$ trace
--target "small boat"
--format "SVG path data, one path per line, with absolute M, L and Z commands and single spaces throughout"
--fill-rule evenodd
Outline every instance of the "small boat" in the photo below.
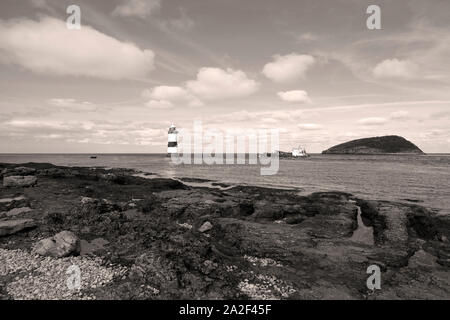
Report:
M 292 151 L 292 156 L 295 157 L 307 157 L 309 156 L 306 151 L 306 149 L 300 146 L 297 148 L 293 148 Z
M 97 159 L 97 156 L 92 156 L 89 158 L 93 159 Z

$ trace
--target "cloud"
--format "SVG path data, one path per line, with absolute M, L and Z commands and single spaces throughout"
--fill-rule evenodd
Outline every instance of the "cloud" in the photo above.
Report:
M 191 106 L 200 106 L 204 104 L 196 97 L 190 93 L 184 88 L 177 86 L 158 86 L 148 90 L 144 90 L 143 96 L 152 99 L 147 105 L 153 107 L 158 105 L 167 107 L 172 106 L 173 103 L 185 103 Z
M 166 130 L 161 123 L 157 123 L 137 121 L 78 121 L 14 119 L 1 124 L 0 129 L 0 136 L 4 135 L 10 137 L 29 139 L 59 139 L 66 142 L 75 143 L 87 143 L 111 145 L 164 145 L 166 142 Z
M 57 121 L 30 120 L 22 120 L 18 119 L 18 120 L 14 119 L 3 124 L 7 127 L 9 127 L 19 129 L 49 129 L 61 131 L 65 131 L 70 129 L 70 126 L 64 123 Z
M 390 78 L 405 79 L 409 79 L 413 78 L 417 76 L 418 68 L 416 64 L 408 60 L 388 59 L 377 64 L 373 70 L 374 76 L 378 78 Z
M 155 99 L 166 100 L 187 100 L 190 96 L 188 92 L 183 88 L 175 86 L 157 86 L 152 89 L 149 96 Z
M 176 104 L 184 104 L 192 107 L 204 105 L 202 100 L 214 100 L 236 98 L 248 96 L 258 90 L 259 84 L 255 81 L 247 77 L 245 73 L 239 70 L 227 69 L 225 70 L 217 68 L 201 68 L 198 72 L 196 80 L 187 81 L 184 86 L 157 86 L 151 89 L 147 89 L 143 91 L 142 96 L 151 100 L 145 105 L 155 108 L 169 108 Z
M 302 42 L 306 42 L 318 40 L 318 36 L 315 35 L 311 33 L 304 33 L 295 37 L 297 41 L 297 42 L 301 43 Z
M 323 128 L 323 126 L 318 124 L 311 123 L 307 123 L 305 124 L 299 124 L 298 127 L 304 130 L 319 130 Z
M 303 110 L 287 110 L 265 111 L 254 111 L 250 112 L 245 110 L 241 110 L 225 114 L 215 115 L 207 119 L 208 123 L 219 124 L 225 124 L 245 122 L 258 123 L 259 121 L 267 123 L 275 123 L 275 121 L 281 122 L 285 124 L 287 122 L 295 122 L 301 120 L 304 116 Z
M 113 16 L 132 17 L 138 17 L 143 19 L 151 15 L 155 11 L 159 9 L 161 5 L 160 0 L 125 0 L 113 10 L 112 14 Z
M 33 7 L 38 8 L 47 8 L 48 6 L 46 0 L 32 0 L 30 1 Z
M 410 116 L 409 112 L 401 110 L 391 113 L 390 118 L 396 120 L 405 120 L 410 118 Z
M 273 62 L 267 63 L 264 67 L 262 73 L 268 78 L 276 82 L 281 83 L 291 82 L 300 79 L 304 77 L 308 69 L 309 69 L 313 66 L 315 62 L 315 58 L 309 55 L 301 55 L 292 53 L 284 56 L 278 55 L 273 56 Z
M 197 75 L 197 79 L 186 82 L 186 88 L 196 96 L 201 99 L 210 100 L 245 97 L 251 95 L 259 89 L 259 84 L 255 80 L 249 79 L 245 73 L 240 70 L 213 68 L 205 68 L 200 69 Z
M 89 26 L 82 25 L 81 30 L 68 30 L 64 21 L 44 16 L 40 21 L 21 19 L 6 21 L 0 20 L 0 63 L 15 64 L 35 73 L 64 76 L 84 76 L 115 80 L 122 79 L 129 79 L 145 77 L 154 67 L 154 53 L 150 50 L 142 50 L 132 43 L 122 42 L 98 31 Z
M 55 98 L 48 100 L 48 102 L 51 106 L 57 107 L 58 110 L 65 111 L 83 112 L 96 111 L 98 108 L 98 106 L 90 102 L 84 101 L 77 101 L 76 99 L 66 98 Z
M 169 109 L 173 107 L 173 105 L 171 102 L 164 100 L 149 100 L 145 105 L 150 108 L 153 109 Z
M 178 32 L 181 31 L 188 31 L 192 29 L 195 25 L 195 23 L 187 14 L 185 9 L 183 8 L 179 8 L 180 13 L 180 17 L 163 20 L 160 20 L 157 22 L 159 27 L 166 31 L 169 31 L 173 29 L 173 30 Z
M 289 102 L 309 103 L 311 102 L 307 92 L 302 90 L 291 90 L 293 91 L 278 92 L 277 94 L 280 98 L 281 100 Z
M 388 122 L 388 119 L 380 117 L 368 117 L 370 118 L 365 118 L 358 120 L 358 123 L 364 125 L 371 126 L 382 125 Z

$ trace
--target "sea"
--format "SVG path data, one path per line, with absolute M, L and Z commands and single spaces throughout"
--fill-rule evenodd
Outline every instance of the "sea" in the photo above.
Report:
M 209 165 L 205 164 L 176 164 L 164 154 L 0 154 L 0 163 L 22 163 L 33 162 L 69 166 L 120 168 L 130 168 L 153 175 L 142 175 L 149 178 L 158 177 L 167 177 L 181 179 L 192 185 L 222 188 L 237 185 L 250 185 L 297 190 L 301 194 L 323 191 L 338 191 L 347 192 L 364 199 L 386 200 L 417 204 L 434 210 L 439 214 L 450 215 L 450 154 L 404 155 L 330 155 L 314 154 L 304 159 L 280 159 L 278 172 L 274 175 L 261 175 L 260 165 L 238 164 Z

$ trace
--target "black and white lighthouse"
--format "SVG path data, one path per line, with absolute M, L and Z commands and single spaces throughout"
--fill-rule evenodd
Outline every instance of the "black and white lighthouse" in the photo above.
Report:
M 169 129 L 168 134 L 168 146 L 167 151 L 168 155 L 175 154 L 179 153 L 178 152 L 177 143 L 177 137 L 178 131 L 177 131 L 175 126 L 172 124 Z

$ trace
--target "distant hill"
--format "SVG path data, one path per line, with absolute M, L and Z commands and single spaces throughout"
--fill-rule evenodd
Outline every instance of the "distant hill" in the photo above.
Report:
M 354 140 L 334 146 L 322 152 L 322 154 L 384 154 L 397 153 L 420 154 L 425 154 L 416 145 L 402 137 L 393 135 L 387 136 L 366 138 Z

